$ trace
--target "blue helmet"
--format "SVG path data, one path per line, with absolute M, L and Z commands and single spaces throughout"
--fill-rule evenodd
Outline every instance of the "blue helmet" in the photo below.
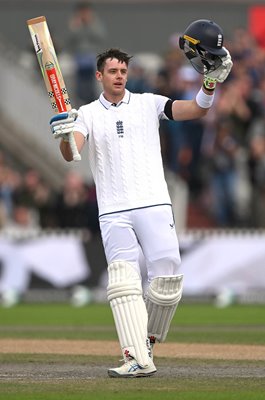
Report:
M 222 62 L 221 58 L 226 56 L 227 52 L 223 46 L 224 37 L 222 28 L 217 24 L 211 20 L 201 19 L 193 22 L 186 28 L 183 34 L 179 39 L 179 45 L 193 66 L 198 72 L 203 73 L 206 71 L 211 71 L 216 69 L 220 66 Z

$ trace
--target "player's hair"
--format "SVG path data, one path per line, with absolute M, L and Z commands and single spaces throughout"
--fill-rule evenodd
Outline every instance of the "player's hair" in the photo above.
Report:
M 98 54 L 97 59 L 97 70 L 101 72 L 103 72 L 106 62 L 107 59 L 117 59 L 120 63 L 124 62 L 127 66 L 127 68 L 132 57 L 126 53 L 117 48 L 110 48 L 102 53 Z

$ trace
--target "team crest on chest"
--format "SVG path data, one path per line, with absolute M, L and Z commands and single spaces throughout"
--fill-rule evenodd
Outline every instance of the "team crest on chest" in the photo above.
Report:
M 116 123 L 116 130 L 118 137 L 122 137 L 121 138 L 124 136 L 124 132 L 123 121 L 119 120 Z

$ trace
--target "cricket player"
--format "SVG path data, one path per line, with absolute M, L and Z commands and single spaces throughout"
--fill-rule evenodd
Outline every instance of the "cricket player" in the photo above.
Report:
M 102 238 L 108 266 L 108 280 L 107 295 L 112 310 L 123 357 L 123 364 L 116 368 L 111 368 L 107 371 L 110 377 L 144 377 L 152 375 L 156 372 L 153 356 L 154 344 L 165 340 L 173 317 L 181 297 L 183 276 L 178 271 L 181 260 L 170 199 L 164 175 L 159 136 L 159 119 L 180 120 L 189 120 L 204 117 L 213 103 L 215 86 L 226 79 L 232 67 L 231 55 L 223 46 L 223 33 L 221 28 L 212 21 L 198 20 L 189 25 L 180 40 L 180 47 L 197 71 L 203 73 L 203 85 L 194 99 L 181 101 L 150 93 L 138 94 L 130 93 L 126 88 L 130 56 L 121 50 L 113 48 L 98 55 L 96 78 L 102 85 L 103 91 L 98 99 L 75 110 L 57 115 L 50 120 L 51 128 L 55 138 L 61 138 L 60 149 L 65 161 L 72 161 L 72 155 L 67 136 L 73 131 L 78 150 L 81 151 L 87 141 L 91 171 L 95 181 L 99 211 L 99 219 Z M 148 289 L 143 293 L 139 261 L 139 254 L 143 254 L 148 272 Z

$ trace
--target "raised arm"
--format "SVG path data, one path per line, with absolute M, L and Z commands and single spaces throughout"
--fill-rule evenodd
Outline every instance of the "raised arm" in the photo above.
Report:
M 175 100 L 172 105 L 172 111 L 173 119 L 177 121 L 184 120 L 188 120 L 197 119 L 202 117 L 206 115 L 213 102 L 214 96 L 214 91 L 209 92 L 202 88 L 197 95 L 195 99 L 189 100 Z

